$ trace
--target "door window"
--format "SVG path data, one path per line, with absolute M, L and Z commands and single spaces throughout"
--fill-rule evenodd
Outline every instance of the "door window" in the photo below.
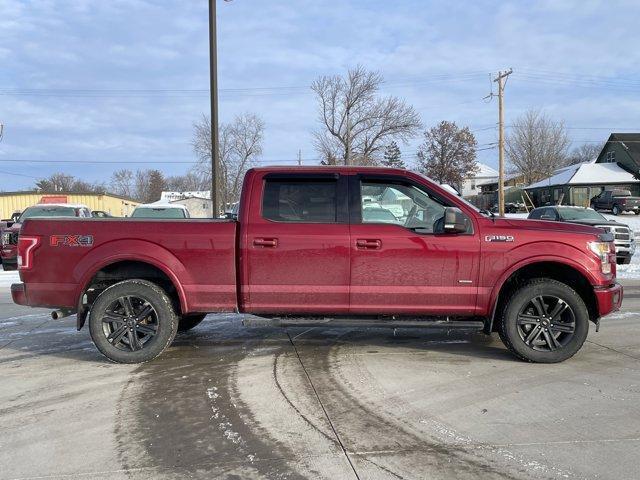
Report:
M 306 223 L 337 223 L 337 180 L 317 181 L 266 179 L 263 198 L 262 213 L 263 218 L 274 221 L 283 222 Z
M 442 227 L 444 216 L 445 206 L 427 193 L 413 185 L 388 182 L 365 181 L 360 182 L 362 223 L 381 223 L 394 224 L 413 229 L 420 229 L 421 233 L 433 233 L 439 231 Z

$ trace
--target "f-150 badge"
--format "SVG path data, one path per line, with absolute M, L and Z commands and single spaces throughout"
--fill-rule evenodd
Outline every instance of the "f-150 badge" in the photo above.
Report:
M 514 242 L 514 236 L 510 235 L 486 235 L 485 237 L 485 241 L 490 242 Z
M 93 236 L 89 235 L 50 235 L 50 245 L 55 247 L 59 246 L 80 247 L 89 247 L 93 245 Z

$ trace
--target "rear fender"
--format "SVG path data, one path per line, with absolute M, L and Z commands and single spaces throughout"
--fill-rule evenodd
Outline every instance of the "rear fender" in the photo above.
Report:
M 76 264 L 72 274 L 75 283 L 79 285 L 76 296 L 81 304 L 82 297 L 92 279 L 100 270 L 109 265 L 123 261 L 134 261 L 147 263 L 161 270 L 171 281 L 176 289 L 180 303 L 181 311 L 188 312 L 188 304 L 183 285 L 191 282 L 189 273 L 179 259 L 168 250 L 154 243 L 141 240 L 134 240 L 128 239 L 114 241 L 103 244 L 93 249 Z

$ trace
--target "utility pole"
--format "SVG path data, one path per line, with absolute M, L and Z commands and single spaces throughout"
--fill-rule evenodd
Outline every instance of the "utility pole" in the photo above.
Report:
M 350 109 L 351 108 L 347 107 L 346 112 L 346 148 L 345 165 L 350 165 L 351 161 L 351 134 L 350 113 Z
M 298 166 L 301 166 L 302 164 L 302 156 L 301 149 L 299 149 L 298 156 Z
M 492 81 L 497 82 L 498 86 L 499 114 L 499 140 L 498 144 L 499 152 L 499 171 L 498 194 L 498 206 L 499 216 L 505 216 L 504 193 L 504 90 L 506 79 L 513 71 L 511 68 L 507 71 L 499 71 L 497 77 Z
M 217 49 L 216 0 L 209 0 L 209 36 L 210 58 L 210 73 L 211 127 L 211 155 L 212 159 L 211 172 L 211 189 L 212 213 L 214 218 L 218 217 L 220 206 L 220 183 L 219 175 L 220 169 L 218 127 L 218 99 L 217 76 Z

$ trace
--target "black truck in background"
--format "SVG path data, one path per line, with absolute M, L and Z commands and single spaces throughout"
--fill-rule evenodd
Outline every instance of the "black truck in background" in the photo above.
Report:
M 595 197 L 591 199 L 591 207 L 595 210 L 606 210 L 611 211 L 613 215 L 618 215 L 621 213 L 629 211 L 635 213 L 636 215 L 640 214 L 640 197 L 634 197 L 629 190 L 618 189 L 614 190 L 605 190 Z

